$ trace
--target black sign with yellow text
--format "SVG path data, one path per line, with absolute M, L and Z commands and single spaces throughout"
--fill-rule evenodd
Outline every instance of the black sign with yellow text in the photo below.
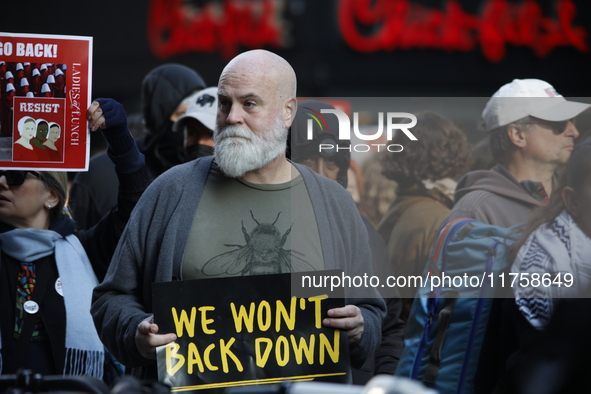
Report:
M 176 341 L 157 350 L 159 380 L 172 386 L 172 391 L 214 390 L 234 386 L 277 383 L 288 380 L 318 380 L 336 382 L 348 382 L 350 375 L 348 340 L 346 332 L 324 327 L 322 321 L 329 309 L 344 306 L 343 298 L 330 298 L 326 295 L 303 298 L 292 297 L 290 287 L 290 274 L 205 279 L 157 283 L 153 284 L 154 316 L 161 333 L 175 333 L 178 337 Z

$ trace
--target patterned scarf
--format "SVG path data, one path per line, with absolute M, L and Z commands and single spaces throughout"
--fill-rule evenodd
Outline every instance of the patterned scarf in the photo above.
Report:
M 531 284 L 527 287 L 513 286 L 516 302 L 521 312 L 534 328 L 541 329 L 546 327 L 554 310 L 556 298 L 578 298 L 591 286 L 591 239 L 582 232 L 566 209 L 549 225 L 544 224 L 534 231 L 520 249 L 515 261 L 511 268 L 511 273 L 526 274 L 518 277 L 516 283 L 527 276 Z M 567 287 L 565 281 L 565 274 L 572 274 L 573 283 L 572 287 Z M 541 281 L 532 283 L 533 275 L 538 274 Z M 544 276 L 550 280 L 542 280 Z
M 32 262 L 55 253 L 55 259 L 62 284 L 63 294 L 66 313 L 66 353 L 63 375 L 86 375 L 101 379 L 103 374 L 104 348 L 96 332 L 90 313 L 92 292 L 98 282 L 86 253 L 76 236 L 70 235 L 64 237 L 52 230 L 26 229 L 14 229 L 0 235 L 0 244 L 3 252 L 12 257 L 22 262 Z

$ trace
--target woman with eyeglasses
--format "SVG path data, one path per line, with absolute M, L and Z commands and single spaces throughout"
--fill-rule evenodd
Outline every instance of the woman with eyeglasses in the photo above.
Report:
M 66 172 L 1 170 L 0 176 L 0 374 L 14 374 L 21 367 L 45 375 L 83 375 L 103 378 L 105 363 L 104 347 L 98 337 L 89 311 L 93 289 L 103 278 L 120 236 L 135 204 L 152 179 L 145 166 L 144 156 L 140 153 L 127 127 L 127 120 L 122 105 L 111 99 L 97 99 L 86 112 L 91 131 L 101 130 L 109 145 L 108 153 L 116 168 L 119 179 L 118 205 L 95 226 L 87 231 L 78 231 L 66 208 L 68 180 Z

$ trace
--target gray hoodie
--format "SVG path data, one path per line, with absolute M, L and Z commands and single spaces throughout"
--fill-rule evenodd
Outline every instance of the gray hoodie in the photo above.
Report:
M 450 213 L 441 225 L 442 227 L 451 221 L 458 218 L 472 218 L 485 223 L 506 227 L 510 227 L 528 220 L 534 208 L 544 204 L 531 196 L 503 165 L 498 164 L 490 170 L 481 170 L 470 172 L 460 179 L 456 188 L 455 197 L 456 202 Z

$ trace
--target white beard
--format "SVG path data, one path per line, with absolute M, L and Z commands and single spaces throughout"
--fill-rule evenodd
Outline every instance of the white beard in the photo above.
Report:
M 243 126 L 233 125 L 228 126 L 221 130 L 216 129 L 214 133 L 214 139 L 215 147 L 214 152 L 215 160 L 222 172 L 227 176 L 233 178 L 239 178 L 248 172 L 262 168 L 281 155 L 286 152 L 287 130 L 284 126 L 282 119 L 277 117 L 273 125 L 270 127 L 260 130 L 256 134 L 252 132 L 247 128 Z

